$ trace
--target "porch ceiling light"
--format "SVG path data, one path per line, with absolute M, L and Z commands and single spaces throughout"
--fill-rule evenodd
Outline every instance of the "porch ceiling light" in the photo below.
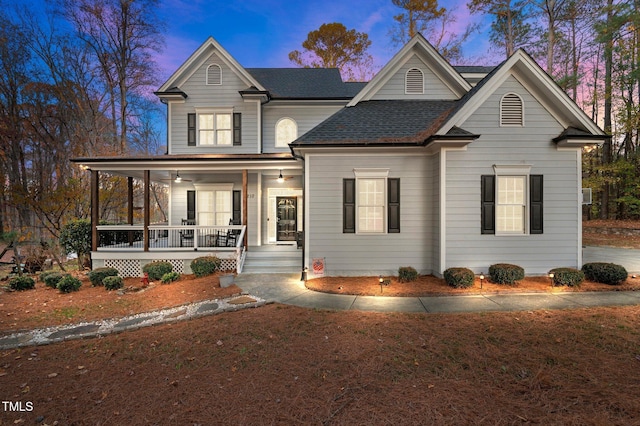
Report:
M 175 180 L 175 183 L 179 183 L 182 182 L 182 178 L 180 177 L 179 172 L 177 172 Z
M 284 183 L 284 178 L 282 174 L 282 172 L 280 169 L 279 177 L 277 178 L 277 182 L 280 184 Z

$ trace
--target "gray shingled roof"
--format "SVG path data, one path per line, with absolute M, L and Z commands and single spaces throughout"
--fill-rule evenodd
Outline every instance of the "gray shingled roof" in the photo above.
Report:
M 246 70 L 268 90 L 272 99 L 351 99 L 365 83 L 356 84 L 343 82 L 338 69 L 314 68 L 247 68 Z
M 462 74 L 463 73 L 482 73 L 487 74 L 491 72 L 496 67 L 494 66 L 453 66 L 454 69 L 458 72 Z
M 436 132 L 456 106 L 458 101 L 428 100 L 382 100 L 378 101 L 363 101 L 352 107 L 345 107 L 305 134 L 292 143 L 293 146 L 341 146 L 391 144 L 421 144 Z

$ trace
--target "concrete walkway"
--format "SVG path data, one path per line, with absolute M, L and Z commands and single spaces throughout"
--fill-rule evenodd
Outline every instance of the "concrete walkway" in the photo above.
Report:
M 601 306 L 617 306 L 640 305 L 640 291 L 582 292 L 569 292 L 551 291 L 547 293 L 485 294 L 447 296 L 407 297 L 359 296 L 320 293 L 306 289 L 299 273 L 293 274 L 241 274 L 236 277 L 236 284 L 244 291 L 245 295 L 222 300 L 210 300 L 164 310 L 140 314 L 130 317 L 28 331 L 0 337 L 0 350 L 18 347 L 46 344 L 67 340 L 104 335 L 159 324 L 254 307 L 274 302 L 315 309 L 372 311 L 379 312 L 440 313 L 506 311 L 525 311 L 547 309 L 568 309 Z M 640 250 L 586 247 L 584 251 L 584 263 L 598 261 L 620 263 L 631 273 L 640 273 Z

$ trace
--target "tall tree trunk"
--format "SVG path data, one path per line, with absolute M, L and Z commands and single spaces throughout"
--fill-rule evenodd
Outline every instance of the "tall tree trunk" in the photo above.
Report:
M 612 127 L 611 123 L 612 107 L 612 78 L 613 56 L 613 32 L 611 27 L 613 15 L 613 0 L 607 0 L 607 16 L 606 20 L 607 24 L 604 46 L 605 73 L 604 102 L 604 130 L 606 134 L 611 134 Z M 609 206 L 611 186 L 607 179 L 603 186 L 600 215 L 600 219 L 609 219 Z M 612 141 L 609 137 L 603 144 L 602 163 L 605 165 L 612 163 Z

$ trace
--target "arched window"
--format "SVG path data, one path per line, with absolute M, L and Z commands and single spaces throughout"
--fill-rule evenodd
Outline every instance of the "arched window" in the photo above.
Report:
M 217 64 L 212 64 L 207 67 L 206 76 L 206 85 L 222 85 L 222 71 L 221 67 Z
M 277 122 L 275 130 L 275 147 L 287 147 L 290 142 L 294 141 L 297 137 L 297 124 L 293 119 L 289 118 L 282 118 Z
M 523 102 L 521 97 L 514 93 L 508 93 L 502 97 L 500 105 L 500 126 L 524 126 L 524 119 Z
M 407 71 L 405 78 L 405 94 L 424 94 L 424 78 L 423 73 L 420 69 L 416 68 L 412 68 Z

